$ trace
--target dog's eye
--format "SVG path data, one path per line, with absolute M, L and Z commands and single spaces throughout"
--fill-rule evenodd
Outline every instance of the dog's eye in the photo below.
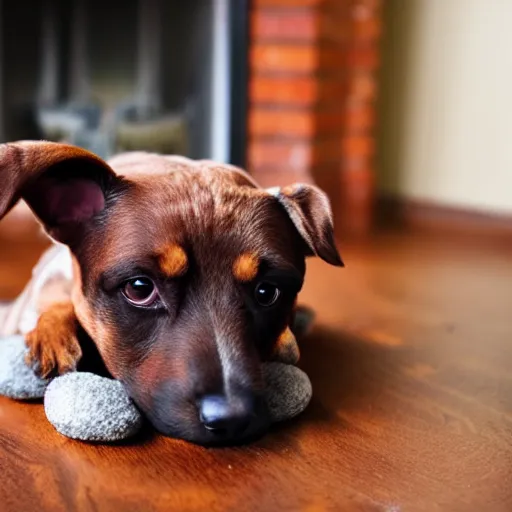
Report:
M 150 306 L 157 300 L 158 296 L 157 288 L 151 279 L 143 277 L 137 277 L 126 282 L 123 288 L 123 294 L 128 301 L 134 305 L 139 306 Z
M 256 286 L 255 291 L 255 297 L 256 301 L 260 306 L 267 307 L 271 306 L 276 303 L 279 298 L 281 293 L 278 287 L 268 282 L 261 282 Z

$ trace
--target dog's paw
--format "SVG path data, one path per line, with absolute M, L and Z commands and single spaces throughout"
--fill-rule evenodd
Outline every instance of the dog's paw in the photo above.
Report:
M 28 351 L 25 361 L 34 371 L 39 376 L 45 378 L 62 374 L 76 370 L 77 364 L 83 354 L 76 336 L 77 324 L 72 305 L 67 303 L 54 305 L 40 316 L 36 328 L 25 336 Z

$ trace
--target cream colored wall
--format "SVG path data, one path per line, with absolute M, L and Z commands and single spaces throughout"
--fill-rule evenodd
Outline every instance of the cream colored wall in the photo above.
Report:
M 512 212 L 512 0 L 386 0 L 386 10 L 379 114 L 380 120 L 378 143 L 378 184 L 382 192 L 420 200 L 496 212 Z

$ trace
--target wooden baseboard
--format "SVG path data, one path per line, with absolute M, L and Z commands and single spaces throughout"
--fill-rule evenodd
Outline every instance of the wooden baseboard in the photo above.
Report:
M 377 226 L 397 226 L 423 230 L 448 232 L 466 234 L 481 234 L 498 235 L 512 239 L 512 214 L 496 214 L 486 213 L 475 210 L 467 209 L 408 199 L 385 196 L 381 196 L 377 199 L 375 220 Z

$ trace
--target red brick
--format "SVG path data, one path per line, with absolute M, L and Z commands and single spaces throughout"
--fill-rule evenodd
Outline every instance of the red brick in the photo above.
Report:
M 314 112 L 314 133 L 318 136 L 339 135 L 343 126 L 344 116 L 344 112 L 337 106 L 335 109 L 334 107 L 327 109 L 320 109 Z
M 366 43 L 378 40 L 380 38 L 382 31 L 382 24 L 380 18 L 376 16 L 372 16 L 370 17 L 353 23 L 352 28 L 352 32 L 353 36 L 357 41 Z
M 326 164 L 317 166 L 313 168 L 312 173 L 316 185 L 326 192 L 331 202 L 331 205 L 333 210 L 335 225 L 336 226 L 338 222 L 339 214 L 338 210 L 341 202 L 341 196 L 342 192 L 340 166 L 338 162 L 334 164 Z
M 344 157 L 349 158 L 367 158 L 369 159 L 373 157 L 375 149 L 375 141 L 373 137 L 364 135 L 348 135 L 342 139 L 342 152 Z
M 249 134 L 253 136 L 276 136 L 311 137 L 315 135 L 340 134 L 343 123 L 343 114 L 340 109 L 320 110 L 283 110 L 252 108 L 249 117 Z
M 350 157 L 344 156 L 341 165 L 340 169 L 344 172 L 357 172 L 366 170 L 368 168 L 370 161 L 367 157 Z
M 310 9 L 290 10 L 261 9 L 254 11 L 251 17 L 251 33 L 255 41 L 262 42 L 269 41 L 274 42 L 289 41 L 313 42 L 318 40 L 336 42 L 346 41 L 350 34 L 353 24 L 349 17 L 344 17 L 330 13 L 323 13 L 318 10 Z M 359 30 L 358 34 L 365 36 L 364 31 Z M 362 29 L 366 28 L 366 24 L 362 23 Z
M 286 167 L 277 167 L 272 169 L 254 170 L 251 174 L 252 176 L 261 187 L 287 186 L 295 182 L 308 183 L 314 184 L 314 178 L 309 171 L 303 172 L 298 172 Z
M 262 7 L 308 7 L 317 6 L 325 3 L 325 0 L 252 0 L 253 7 L 257 8 Z
M 279 73 L 288 72 L 294 72 L 309 73 L 315 71 L 318 67 L 318 49 L 312 46 L 296 45 L 262 44 L 255 43 L 252 48 L 250 57 L 251 67 L 253 71 L 264 72 L 275 72 Z
M 363 72 L 357 72 L 350 75 L 348 82 L 348 91 L 347 96 L 349 101 L 366 102 L 372 102 L 376 99 L 377 89 L 376 79 L 373 73 Z
M 286 105 L 311 105 L 317 100 L 318 94 L 318 83 L 314 76 L 302 77 L 267 77 L 253 76 L 250 82 L 249 89 L 249 97 L 252 102 L 259 102 Z
M 372 129 L 375 124 L 375 109 L 372 104 L 364 103 L 360 103 L 358 104 L 348 105 L 345 111 L 344 120 L 344 125 L 347 132 L 366 132 Z
M 283 167 L 288 168 L 296 172 L 307 172 L 311 170 L 313 166 L 340 161 L 340 154 L 341 146 L 338 139 L 331 139 L 313 142 L 306 139 L 297 141 L 289 140 L 269 140 L 254 138 L 250 141 L 248 152 L 248 166 L 249 170 L 259 170 L 278 167 Z
M 270 77 L 253 75 L 249 87 L 249 97 L 252 102 L 259 103 L 274 104 L 288 106 L 292 105 L 309 106 L 316 104 L 323 104 L 328 103 L 338 105 L 342 104 L 347 90 L 345 81 L 333 78 L 329 79 L 325 78 L 319 79 L 313 76 L 277 77 Z
M 319 19 L 319 27 L 318 31 L 319 37 L 322 41 L 328 41 L 340 43 L 347 41 L 351 33 L 352 22 L 348 16 L 344 16 L 343 13 L 323 13 Z
M 257 108 L 256 107 L 251 109 L 249 116 L 248 129 L 249 127 L 249 135 L 254 136 L 268 136 L 272 135 L 279 136 L 311 136 L 314 129 L 313 116 L 311 112 L 306 110 L 299 111 L 281 110 L 272 110 Z
M 311 73 L 319 70 L 326 71 L 342 71 L 345 63 L 345 52 L 339 47 L 331 45 L 317 45 L 267 44 L 255 43 L 252 48 L 250 57 L 251 65 L 251 69 L 256 72 L 269 73 Z
M 341 172 L 341 182 L 342 198 L 339 205 L 339 209 L 338 218 L 341 223 L 340 228 L 342 232 L 353 234 L 364 234 L 368 232 L 372 224 L 372 220 L 375 184 L 375 174 L 372 168 L 368 168 L 355 172 Z
M 316 141 L 313 146 L 313 167 L 317 168 L 318 166 L 329 165 L 335 163 L 339 163 L 342 155 L 341 150 L 341 145 L 338 137 Z
M 351 14 L 354 19 L 361 20 L 376 16 L 380 16 L 382 4 L 382 0 L 349 0 L 350 4 L 350 8 Z
M 318 14 L 313 10 L 287 11 L 262 9 L 254 12 L 251 18 L 252 32 L 252 36 L 255 40 L 260 42 L 268 40 L 273 41 L 315 41 L 318 37 L 319 25 Z
M 363 45 L 361 46 L 357 45 L 348 49 L 346 55 L 346 65 L 351 68 L 370 70 L 375 70 L 379 64 L 379 53 L 376 45 Z
M 332 104 L 335 108 L 336 107 L 344 103 L 347 95 L 347 86 L 345 77 L 329 79 L 325 78 L 318 78 L 318 95 L 317 99 L 319 104 L 326 105 Z
M 312 159 L 312 148 L 308 141 L 270 141 L 254 139 L 249 143 L 248 156 L 248 169 L 252 171 L 268 168 L 282 167 L 291 169 L 295 172 L 305 172 L 311 167 Z
M 333 45 L 328 43 L 326 44 L 320 44 L 318 48 L 319 58 L 317 69 L 323 71 L 328 71 L 343 72 L 346 67 L 346 51 L 341 45 Z
M 369 194 L 373 187 L 372 186 L 374 179 L 373 173 L 370 168 L 368 168 L 355 172 L 342 172 L 342 182 L 345 187 L 347 193 L 346 195 L 348 199 L 356 202 L 367 199 Z

